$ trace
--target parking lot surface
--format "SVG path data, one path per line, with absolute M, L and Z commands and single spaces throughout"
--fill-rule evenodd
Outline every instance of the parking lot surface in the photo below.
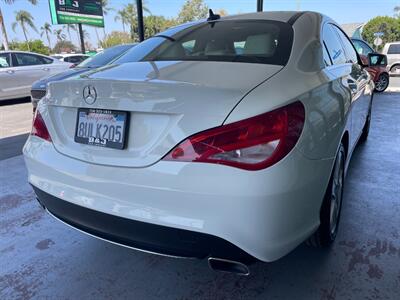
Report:
M 369 141 L 356 149 L 347 177 L 341 223 L 337 240 L 331 250 L 320 250 L 301 245 L 289 255 L 273 263 L 257 263 L 251 266 L 251 275 L 247 277 L 215 272 L 208 269 L 206 261 L 167 258 L 138 252 L 101 241 L 78 232 L 53 219 L 40 208 L 27 181 L 27 175 L 22 156 L 18 155 L 0 161 L 0 265 L 0 299 L 213 299 L 398 299 L 400 288 L 400 93 L 389 92 L 375 96 Z

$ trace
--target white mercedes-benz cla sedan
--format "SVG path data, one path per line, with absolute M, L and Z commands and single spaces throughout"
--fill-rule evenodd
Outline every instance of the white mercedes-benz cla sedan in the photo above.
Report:
M 149 252 L 178 257 L 206 258 L 213 269 L 248 274 L 248 264 L 256 260 L 267 262 L 279 259 L 308 238 L 316 246 L 329 246 L 337 235 L 341 209 L 344 178 L 351 155 L 358 141 L 366 139 L 369 130 L 373 84 L 350 40 L 335 22 L 323 15 L 311 12 L 266 12 L 220 18 L 212 13 L 209 19 L 175 27 L 146 40 L 129 51 L 113 64 L 67 80 L 50 83 L 47 94 L 39 104 L 31 134 L 24 148 L 24 153 L 30 181 L 42 206 L 51 214 L 65 223 L 93 236 L 121 245 Z

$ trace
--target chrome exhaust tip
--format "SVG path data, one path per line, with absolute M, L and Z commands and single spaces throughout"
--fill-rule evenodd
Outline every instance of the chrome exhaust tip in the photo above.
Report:
M 208 260 L 209 267 L 213 270 L 223 272 L 235 273 L 235 274 L 244 276 L 248 276 L 250 273 L 248 266 L 240 262 L 236 261 L 212 257 L 209 257 Z

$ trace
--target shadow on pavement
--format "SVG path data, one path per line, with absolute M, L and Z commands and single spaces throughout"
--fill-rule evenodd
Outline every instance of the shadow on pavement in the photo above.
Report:
M 2 160 L 16 156 L 21 155 L 23 146 L 25 143 L 29 134 L 30 133 L 25 133 L 18 135 L 14 136 L 0 139 L 0 160 Z

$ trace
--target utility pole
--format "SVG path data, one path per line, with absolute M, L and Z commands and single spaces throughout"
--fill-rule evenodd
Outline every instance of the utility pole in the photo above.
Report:
M 257 0 L 257 12 L 262 12 L 263 10 L 263 0 Z
M 82 54 L 85 54 L 85 50 L 84 37 L 82 26 L 82 25 L 80 22 L 78 25 L 80 40 L 81 46 L 81 50 Z
M 143 11 L 142 0 L 136 0 L 137 4 L 137 8 L 138 24 L 138 28 L 139 40 L 141 43 L 144 39 L 144 32 Z

